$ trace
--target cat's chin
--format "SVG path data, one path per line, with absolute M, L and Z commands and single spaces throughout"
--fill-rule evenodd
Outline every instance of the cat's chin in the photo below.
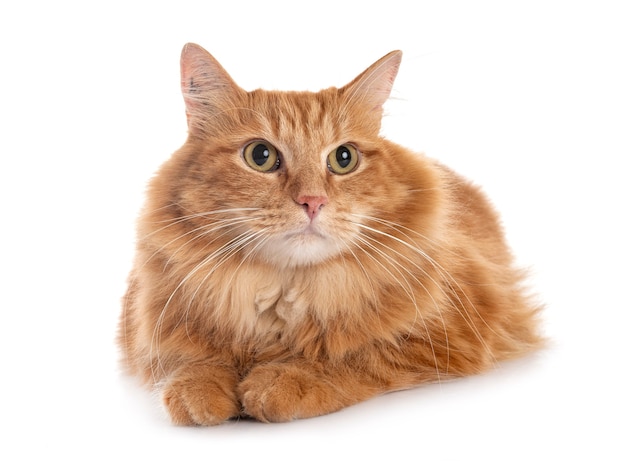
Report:
M 275 237 L 267 241 L 260 250 L 260 254 L 268 262 L 279 267 L 294 267 L 311 265 L 320 263 L 339 254 L 341 250 L 340 246 L 336 241 L 317 232 L 305 231 L 290 233 Z

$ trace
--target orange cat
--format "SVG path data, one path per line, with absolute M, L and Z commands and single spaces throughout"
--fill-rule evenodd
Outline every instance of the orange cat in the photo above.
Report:
M 181 58 L 182 84 L 189 129 L 187 142 L 163 166 L 150 183 L 146 205 L 139 222 L 136 261 L 130 277 L 118 336 L 128 370 L 159 389 L 174 424 L 213 425 L 243 415 L 263 421 L 285 421 L 325 414 L 385 392 L 482 372 L 501 360 L 521 356 L 542 344 L 536 328 L 538 309 L 523 292 L 521 273 L 515 269 L 495 211 L 477 188 L 445 166 L 379 137 L 383 105 L 388 97 L 401 60 L 400 51 L 389 53 L 344 87 L 314 92 L 245 91 L 237 86 L 217 61 L 198 45 L 187 44 Z

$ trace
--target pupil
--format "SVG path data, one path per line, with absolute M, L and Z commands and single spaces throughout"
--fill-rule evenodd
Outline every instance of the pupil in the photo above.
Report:
M 265 144 L 260 144 L 255 146 L 253 150 L 252 157 L 255 163 L 259 166 L 261 166 L 266 163 L 270 155 L 269 150 Z
M 345 147 L 341 147 L 337 149 L 336 154 L 336 159 L 339 166 L 343 168 L 347 167 L 350 163 L 351 159 L 351 155 L 349 150 Z

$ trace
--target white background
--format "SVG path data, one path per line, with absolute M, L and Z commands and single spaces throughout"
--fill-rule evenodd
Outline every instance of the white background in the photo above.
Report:
M 1 203 L 0 394 L 0 459 L 310 459 L 366 459 L 481 460 L 626 459 L 624 379 L 624 226 L 626 131 L 626 15 L 615 1 L 442 2 L 275 2 L 267 0 L 255 2 L 93 2 L 3 2 L 0 10 L 0 180 Z M 386 136 L 440 160 L 481 184 L 499 209 L 520 264 L 531 267 L 533 288 L 546 304 L 544 330 L 553 342 L 544 352 L 477 377 L 387 395 L 325 417 L 272 426 L 243 420 L 214 428 L 173 428 L 153 396 L 119 374 L 114 340 L 117 318 L 133 251 L 134 221 L 142 202 L 145 183 L 158 165 L 185 141 L 186 125 L 178 78 L 179 52 L 188 40 L 208 48 L 243 88 L 312 89 L 343 85 L 388 51 L 403 49 L 404 59 L 383 127 Z

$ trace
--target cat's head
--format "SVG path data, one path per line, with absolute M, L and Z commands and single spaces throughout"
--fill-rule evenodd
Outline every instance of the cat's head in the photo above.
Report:
M 426 230 L 436 201 L 436 179 L 426 164 L 415 155 L 379 137 L 383 104 L 388 98 L 401 61 L 401 53 L 395 50 L 379 60 L 344 87 L 312 92 L 243 91 L 209 53 L 197 45 L 187 44 L 183 50 L 181 60 L 181 79 L 189 130 L 188 140 L 161 173 L 160 189 L 166 189 L 168 206 L 177 208 L 179 219 L 192 229 L 189 234 L 198 248 L 220 252 L 222 258 L 240 252 L 248 258 L 259 258 L 269 263 L 285 267 L 315 264 L 333 257 L 349 258 L 359 251 L 372 251 L 373 239 L 382 239 L 381 228 L 388 234 L 421 219 Z

